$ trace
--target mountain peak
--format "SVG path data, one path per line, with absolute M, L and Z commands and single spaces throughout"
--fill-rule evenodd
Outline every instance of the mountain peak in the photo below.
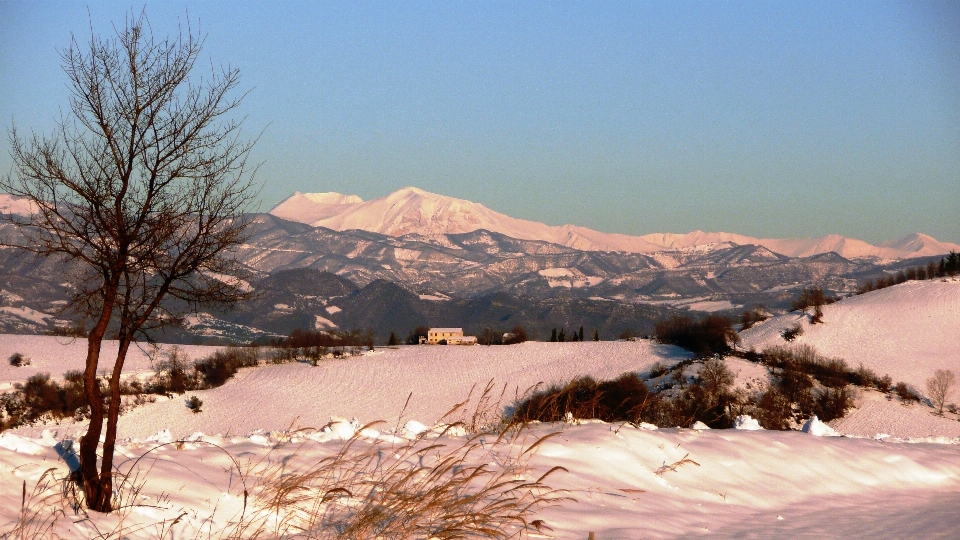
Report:
M 410 185 L 383 197 L 364 202 L 359 197 L 332 193 L 296 193 L 269 212 L 280 218 L 341 231 L 355 229 L 395 236 L 414 234 L 428 236 L 465 233 L 483 229 L 518 239 L 544 241 L 586 251 L 620 251 L 640 253 L 691 248 L 725 243 L 762 246 L 777 254 L 793 257 L 807 257 L 822 253 L 835 252 L 845 258 L 874 257 L 884 259 L 894 259 L 944 254 L 952 250 L 960 250 L 960 245 L 942 242 L 918 233 L 878 246 L 853 238 L 832 234 L 816 238 L 788 239 L 763 239 L 733 233 L 694 231 L 685 234 L 657 233 L 640 236 L 601 232 L 573 225 L 553 226 L 500 214 L 478 203 L 426 191 Z

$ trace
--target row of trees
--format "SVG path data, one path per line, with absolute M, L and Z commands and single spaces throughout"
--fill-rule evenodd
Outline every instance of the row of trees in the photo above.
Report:
M 698 355 L 705 356 L 728 353 L 740 340 L 739 335 L 733 326 L 732 320 L 728 317 L 717 315 L 710 315 L 702 319 L 696 320 L 688 316 L 676 316 L 669 320 L 658 323 L 655 328 L 655 335 L 658 342 L 676 345 L 691 351 Z
M 798 298 L 791 304 L 791 311 L 801 311 L 806 313 L 807 309 L 813 308 L 813 315 L 811 319 L 811 324 L 817 324 L 822 322 L 823 316 L 822 306 L 831 304 L 839 300 L 836 296 L 827 296 L 822 287 L 814 286 L 803 290 Z
M 894 275 L 881 276 L 872 280 L 867 280 L 859 286 L 857 292 L 861 294 L 875 290 L 883 289 L 906 281 L 935 279 L 960 275 L 960 254 L 951 251 L 949 255 L 941 259 L 938 263 L 933 261 L 927 264 L 901 270 Z
M 584 326 L 580 326 L 578 331 L 574 331 L 571 335 L 567 335 L 564 328 L 560 328 L 559 332 L 554 326 L 551 331 L 550 342 L 564 342 L 568 341 L 573 342 L 581 342 L 585 340 Z M 599 331 L 595 328 L 593 335 L 592 341 L 600 341 Z

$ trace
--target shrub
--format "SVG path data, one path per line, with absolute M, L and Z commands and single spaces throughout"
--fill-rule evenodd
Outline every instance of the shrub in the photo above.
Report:
M 202 412 L 201 408 L 203 404 L 203 401 L 193 394 L 186 402 L 186 406 L 195 414 Z
M 195 363 L 195 370 L 201 375 L 203 388 L 212 388 L 221 386 L 234 375 L 240 368 L 256 366 L 259 362 L 259 355 L 255 349 L 235 347 L 230 347 L 226 349 L 217 350 L 211 355 Z
M 611 381 L 598 382 L 590 377 L 575 378 L 564 386 L 554 385 L 542 391 L 537 392 L 523 400 L 514 410 L 513 417 L 514 421 L 525 422 L 535 420 L 546 422 L 562 421 L 569 415 L 577 419 L 595 418 L 609 422 L 618 421 L 639 421 L 651 394 L 643 381 L 635 373 L 627 373 Z
M 406 340 L 406 344 L 411 345 L 416 345 L 420 343 L 420 338 L 426 339 L 428 337 L 429 327 L 423 326 L 418 326 L 409 333 Z
M 512 328 L 508 334 L 503 339 L 503 345 L 509 345 L 522 343 L 528 340 L 528 335 L 526 329 L 522 326 L 519 325 Z
M 816 401 L 816 414 L 820 420 L 825 422 L 843 417 L 849 409 L 853 407 L 853 397 L 850 391 L 845 387 L 839 388 L 827 388 L 817 394 Z
M 669 372 L 670 368 L 659 361 L 656 361 L 649 369 L 648 374 L 648 378 L 657 378 Z
M 772 388 L 764 392 L 757 401 L 753 416 L 764 429 L 775 430 L 785 430 L 790 428 L 789 422 L 792 417 L 792 402 L 790 398 L 777 388 Z
M 31 364 L 31 360 L 18 352 L 16 352 L 9 357 L 9 365 L 16 367 L 23 367 Z
M 62 397 L 62 389 L 56 381 L 51 380 L 49 373 L 38 373 L 28 378 L 25 383 L 18 383 L 14 386 L 20 393 L 27 421 L 34 421 L 44 414 L 49 413 L 56 417 L 64 416 L 65 409 Z
M 698 321 L 686 316 L 676 316 L 671 320 L 659 323 L 654 327 L 657 341 L 679 346 L 699 355 L 723 354 L 731 350 L 731 346 L 739 342 L 739 336 L 733 328 L 732 321 L 726 317 L 715 315 L 711 315 Z
M 797 323 L 789 328 L 785 329 L 781 332 L 781 335 L 785 341 L 790 342 L 794 341 L 799 336 L 803 335 L 804 331 L 803 327 L 801 323 Z
M 921 398 L 914 389 L 902 381 L 897 383 L 895 387 L 895 391 L 900 399 L 905 402 L 916 401 L 914 402 L 919 402 Z

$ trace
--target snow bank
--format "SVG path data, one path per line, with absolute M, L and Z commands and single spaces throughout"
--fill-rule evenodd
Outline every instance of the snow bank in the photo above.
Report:
M 757 420 L 748 415 L 741 415 L 736 417 L 734 424 L 734 429 L 739 430 L 758 431 L 763 429 Z
M 832 428 L 818 419 L 819 418 L 815 415 L 805 422 L 801 429 L 802 433 L 807 433 L 816 436 L 838 436 L 839 434 Z
M 953 445 L 879 443 L 870 439 L 810 437 L 793 431 L 746 433 L 734 430 L 645 430 L 618 424 L 591 423 L 579 425 L 545 424 L 531 426 L 526 444 L 553 432 L 519 474 L 520 478 L 533 480 L 555 466 L 567 469 L 548 477 L 550 487 L 566 490 L 571 499 L 537 514 L 555 538 L 584 538 L 592 530 L 598 539 L 669 538 L 933 538 L 960 529 L 960 515 L 955 511 L 960 489 L 960 454 Z M 239 473 L 259 465 L 286 464 L 294 457 L 314 464 L 340 450 L 342 441 L 301 432 L 260 432 L 244 437 L 223 438 L 202 436 L 188 442 L 160 447 L 137 440 L 122 442 L 117 448 L 126 468 L 136 461 L 145 481 L 138 500 L 143 505 L 124 516 L 125 539 L 138 540 L 157 537 L 157 524 L 165 520 L 167 528 L 180 515 L 169 536 L 179 538 L 207 537 L 205 526 L 216 536 L 243 510 L 243 490 L 252 487 L 257 479 L 249 474 L 241 481 Z M 35 444 L 32 455 L 0 447 L 0 532 L 8 531 L 19 516 L 22 482 L 30 489 L 51 466 L 62 476 L 69 472 L 54 450 L 23 437 L 17 439 Z M 105 531 L 114 518 L 92 513 L 88 520 L 61 519 L 55 532 L 65 538 L 95 537 L 94 525 Z M 475 457 L 496 468 L 507 446 L 494 444 L 492 439 L 482 442 L 493 454 L 478 453 Z M 456 445 L 463 439 L 442 436 L 425 444 Z M 355 445 L 371 444 L 363 439 Z

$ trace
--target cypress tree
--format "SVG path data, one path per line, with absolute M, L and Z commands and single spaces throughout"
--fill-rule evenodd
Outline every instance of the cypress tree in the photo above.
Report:
M 551 333 L 550 342 L 557 342 L 558 340 L 557 332 L 556 328 L 553 328 Z
M 593 339 L 595 341 L 600 341 L 600 339 L 599 334 L 597 329 L 595 329 L 595 331 Z
M 582 326 L 580 326 L 579 331 L 578 341 L 584 341 L 584 327 Z

